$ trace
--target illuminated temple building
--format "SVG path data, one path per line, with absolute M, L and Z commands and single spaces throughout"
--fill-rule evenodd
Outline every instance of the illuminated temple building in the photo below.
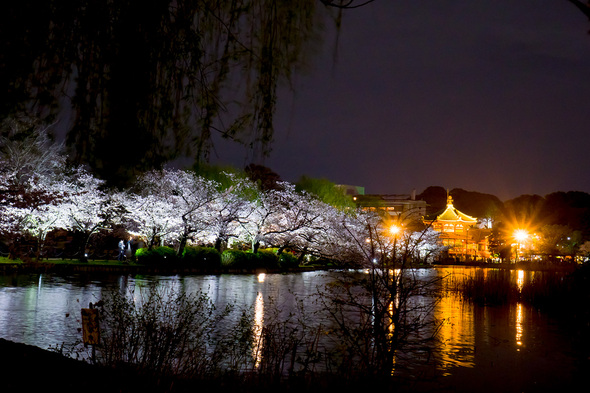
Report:
M 488 249 L 488 237 L 491 231 L 477 227 L 478 222 L 477 218 L 468 215 L 458 210 L 454 207 L 452 197 L 448 195 L 447 200 L 447 205 L 444 211 L 436 216 L 433 220 L 424 220 L 425 224 L 431 225 L 433 229 L 440 233 L 440 238 L 443 245 L 448 248 L 449 257 L 461 260 L 467 260 L 486 259 L 490 257 L 490 253 Z

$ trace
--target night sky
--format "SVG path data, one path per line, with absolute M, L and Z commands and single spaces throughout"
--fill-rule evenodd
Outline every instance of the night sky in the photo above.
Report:
M 336 183 L 363 186 L 366 193 L 407 194 L 415 190 L 419 193 L 430 185 L 494 194 L 504 201 L 526 193 L 544 195 L 557 191 L 590 191 L 590 23 L 587 17 L 566 0 L 519 0 L 475 1 L 442 0 L 409 1 L 378 0 L 367 6 L 346 11 L 337 44 L 333 29 L 327 29 L 322 50 L 311 57 L 310 71 L 295 77 L 294 92 L 285 89 L 281 96 L 275 124 L 275 139 L 270 157 L 258 163 L 268 166 L 287 181 L 295 181 L 302 175 L 328 179 Z M 216 161 L 242 166 L 249 161 L 244 151 L 218 144 Z

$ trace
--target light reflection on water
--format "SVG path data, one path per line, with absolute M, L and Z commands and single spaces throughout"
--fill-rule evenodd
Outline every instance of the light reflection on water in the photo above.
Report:
M 255 360 L 255 366 L 257 369 L 260 365 L 262 359 L 261 358 L 262 333 L 264 324 L 264 299 L 263 294 L 259 292 L 256 299 L 254 314 L 254 324 L 253 328 L 254 332 L 254 339 L 255 345 L 253 349 L 253 357 Z
M 517 351 L 525 344 L 525 335 L 528 328 L 533 329 L 525 315 L 534 311 L 520 302 L 507 306 L 497 307 L 482 307 L 463 300 L 459 295 L 448 294 L 447 296 L 442 297 L 435 310 L 438 318 L 445 321 L 440 330 L 440 337 L 442 342 L 440 350 L 441 361 L 441 368 L 457 366 L 466 367 L 475 367 L 476 363 L 475 351 L 477 347 L 477 341 L 483 338 L 486 343 L 493 345 L 505 344 Z M 472 278 L 477 274 L 482 274 L 486 279 L 492 271 L 487 269 L 465 268 L 438 269 L 441 275 L 446 276 L 459 274 L 465 278 Z M 534 278 L 535 272 L 525 272 L 521 270 L 509 272 L 519 291 L 523 289 L 525 282 Z M 490 329 L 497 326 L 501 326 L 500 335 L 489 336 Z
M 440 370 L 443 371 L 442 375 L 448 375 L 448 370 L 454 367 L 475 367 L 475 330 L 473 305 L 467 302 L 462 301 L 458 296 L 449 295 L 441 298 L 434 310 L 435 318 L 441 322 L 441 326 L 439 332 L 439 338 L 440 346 L 438 349 L 438 355 L 440 358 Z
M 470 392 L 475 391 L 496 391 L 511 392 L 552 391 L 558 387 L 571 386 L 577 371 L 572 338 L 568 336 L 567 327 L 558 323 L 526 304 L 519 302 L 501 306 L 479 306 L 463 300 L 459 296 L 449 295 L 441 298 L 434 312 L 444 323 L 441 327 L 439 336 L 440 342 L 436 355 L 439 361 L 435 365 L 437 375 L 448 377 L 448 386 L 460 387 L 452 391 Z M 481 274 L 485 277 L 498 273 L 491 269 L 461 268 L 437 269 L 443 277 L 452 274 L 464 277 L 473 277 L 477 274 Z M 538 278 L 543 272 L 520 271 L 510 271 L 510 277 L 520 292 L 526 284 Z
M 137 302 L 145 298 L 144 294 L 155 289 L 165 289 L 188 293 L 202 293 L 209 297 L 218 309 L 228 304 L 234 304 L 241 307 L 255 307 L 256 318 L 264 316 L 264 303 L 273 298 L 273 304 L 286 313 L 295 309 L 297 299 L 304 299 L 316 292 L 316 286 L 330 280 L 327 274 L 311 272 L 299 274 L 175 276 L 111 276 L 95 281 L 88 280 L 81 276 L 61 277 L 50 275 L 0 276 L 0 337 L 10 340 L 47 348 L 59 345 L 63 342 L 75 341 L 77 330 L 71 328 L 79 321 L 80 309 L 98 301 L 111 292 L 132 293 Z
M 80 338 L 78 331 L 80 309 L 99 300 L 110 291 L 133 292 L 138 301 L 143 292 L 158 288 L 166 288 L 189 293 L 203 292 L 219 307 L 233 302 L 253 309 L 255 336 L 259 343 L 269 306 L 278 307 L 281 312 L 288 313 L 296 309 L 298 300 L 302 300 L 307 308 L 315 307 L 309 299 L 316 293 L 316 288 L 330 281 L 334 273 L 308 272 L 297 274 L 175 276 L 110 276 L 103 279 L 90 280 L 82 276 L 64 277 L 49 275 L 7 276 L 0 277 L 0 337 L 10 340 L 38 346 L 42 348 L 56 347 L 63 342 L 72 342 Z M 571 344 L 562 332 L 543 315 L 520 303 L 499 307 L 481 307 L 462 300 L 459 296 L 449 295 L 442 297 L 433 310 L 433 317 L 443 322 L 438 333 L 439 344 L 434 350 L 433 359 L 426 370 L 434 374 L 453 378 L 473 371 L 481 382 L 482 378 L 490 385 L 501 389 L 505 388 L 496 376 L 503 373 L 518 384 L 541 383 L 558 371 L 561 378 L 569 378 L 573 362 Z M 445 276 L 451 273 L 465 277 L 476 275 L 477 269 L 428 269 L 417 273 L 427 278 L 437 275 Z M 524 283 L 535 278 L 533 273 L 519 271 L 512 273 L 517 286 L 522 290 Z M 255 348 L 252 356 L 259 363 L 259 349 Z M 464 381 L 462 387 L 469 388 L 469 381 Z M 485 270 L 483 275 L 493 274 Z

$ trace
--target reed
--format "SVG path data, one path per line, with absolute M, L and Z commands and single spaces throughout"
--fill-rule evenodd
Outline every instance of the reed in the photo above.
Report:
M 482 305 L 501 305 L 516 302 L 524 302 L 536 307 L 548 309 L 573 305 L 588 299 L 588 267 L 582 267 L 571 273 L 566 273 L 558 271 L 546 271 L 529 274 L 526 279 L 520 280 L 516 276 L 518 272 L 506 269 L 478 269 L 472 275 L 450 274 L 445 280 L 444 292 L 458 294 L 466 300 Z

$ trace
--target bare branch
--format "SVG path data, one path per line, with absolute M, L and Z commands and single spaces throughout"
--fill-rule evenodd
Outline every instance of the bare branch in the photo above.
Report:
M 580 10 L 590 19 L 590 2 L 586 4 L 585 4 L 578 0 L 567 0 L 569 1 L 573 4 Z
M 352 4 L 356 2 L 354 0 L 320 0 L 324 5 L 337 8 L 344 9 L 349 9 L 358 8 L 366 5 L 373 2 L 375 0 L 367 0 L 359 4 Z

